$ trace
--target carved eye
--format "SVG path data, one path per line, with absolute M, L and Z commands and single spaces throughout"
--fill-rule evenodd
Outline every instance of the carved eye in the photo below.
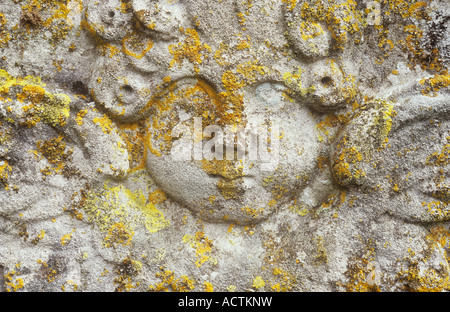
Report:
M 121 40 L 125 35 L 131 31 L 133 14 L 126 11 L 121 4 L 121 0 L 111 0 L 95 1 L 91 0 L 88 5 L 86 12 L 86 21 L 88 25 L 88 29 L 105 40 L 112 42 Z

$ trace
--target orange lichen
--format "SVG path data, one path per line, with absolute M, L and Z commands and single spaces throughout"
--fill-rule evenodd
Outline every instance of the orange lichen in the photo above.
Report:
M 11 118 L 6 119 L 12 123 L 18 121 L 23 127 L 34 127 L 39 121 L 55 127 L 64 126 L 69 116 L 69 105 L 71 101 L 67 95 L 59 94 L 52 94 L 44 90 L 45 85 L 41 81 L 40 77 L 27 76 L 23 78 L 16 78 L 9 75 L 6 71 L 0 70 L 0 101 L 12 101 L 11 96 L 17 99 L 15 106 L 21 109 L 20 113 L 11 107 L 6 110 L 10 114 Z
M 125 37 L 122 41 L 122 52 L 137 59 L 142 59 L 147 53 L 147 52 L 151 50 L 153 46 L 153 41 L 149 39 L 142 40 L 144 39 L 138 34 L 134 33 Z
M 131 244 L 132 238 L 134 234 L 134 232 L 127 228 L 124 224 L 120 223 L 114 223 L 108 230 L 108 234 L 105 236 L 104 241 L 104 246 L 108 248 L 111 247 L 116 248 L 116 244 L 117 245 L 127 246 Z
M 16 270 L 12 270 L 5 275 L 4 278 L 7 293 L 8 292 L 14 292 L 24 288 L 24 282 L 22 278 L 20 278 L 14 277 L 20 274 Z M 17 266 L 20 267 L 20 265 Z
M 440 152 L 435 152 L 429 156 L 427 158 L 426 164 L 429 165 L 437 166 L 441 167 L 448 166 L 450 163 L 450 136 L 446 138 L 449 144 L 446 144 Z
M 71 233 L 66 234 L 62 236 L 60 241 L 62 246 L 66 246 L 71 240 L 74 232 L 75 232 L 75 229 L 73 229 Z
M 207 292 L 214 292 L 214 290 L 213 285 L 209 282 L 205 282 L 204 285 L 204 291 Z
M 45 261 L 39 260 L 38 258 L 37 263 L 41 264 L 41 266 L 40 270 L 45 277 L 48 283 L 49 282 L 50 283 L 54 281 L 58 278 L 59 278 L 61 273 L 60 272 L 59 268 L 58 263 L 49 264 Z
M 206 261 L 212 261 L 213 265 L 217 261 L 209 256 L 212 251 L 212 240 L 206 237 L 203 231 L 198 231 L 194 236 L 186 234 L 183 238 L 183 242 L 187 243 L 191 247 L 195 249 L 195 254 L 197 259 L 195 263 L 197 267 L 201 267 Z
M 160 271 L 162 272 L 156 273 L 156 277 L 160 278 L 161 282 L 149 286 L 149 291 L 162 292 L 167 292 L 170 290 L 174 292 L 186 292 L 191 291 L 195 289 L 195 281 L 187 276 L 185 275 L 180 276 L 180 278 L 175 278 L 175 273 L 169 270 L 165 270 L 162 266 Z
M 13 168 L 12 167 L 7 161 L 1 160 L 0 163 L 0 182 L 4 187 L 6 190 L 9 189 L 8 179 L 9 175 Z
M 6 29 L 6 25 L 8 21 L 4 15 L 5 14 L 0 13 L 0 48 L 5 47 L 11 39 L 11 35 L 10 34 Z
M 101 117 L 95 117 L 93 120 L 93 122 L 101 127 L 102 131 L 106 134 L 112 133 L 110 132 L 113 131 L 113 123 L 111 119 L 110 119 L 108 115 L 105 114 Z
M 426 87 L 425 89 L 421 90 L 422 94 L 433 97 L 437 96 L 440 89 L 445 88 L 449 89 L 450 83 L 450 76 L 445 74 L 441 75 L 438 74 L 428 79 L 424 79 L 419 82 Z
M 115 291 L 118 292 L 127 292 L 138 287 L 140 283 L 139 282 L 133 283 L 133 279 L 138 275 L 142 268 L 142 263 L 131 258 L 127 257 L 118 265 L 115 272 L 119 276 L 113 280 L 116 286 Z
M 45 141 L 39 141 L 36 143 L 37 147 L 37 151 L 33 153 L 38 156 L 38 160 L 45 158 L 49 165 L 41 170 L 44 176 L 52 174 L 66 174 L 72 172 L 69 165 L 73 151 L 71 149 L 67 149 L 66 143 L 64 140 L 64 136 L 60 135 L 58 137 Z
M 205 58 L 207 53 L 211 53 L 211 48 L 207 44 L 203 44 L 200 42 L 200 38 L 196 30 L 188 28 L 183 30 L 186 35 L 185 41 L 176 45 L 169 45 L 169 51 L 174 57 L 170 64 L 170 68 L 177 64 L 181 67 L 185 58 L 189 61 L 194 65 L 194 69 L 197 74 L 200 71 L 199 66 Z
M 278 292 L 284 292 L 293 291 L 297 284 L 298 283 L 296 277 L 292 274 L 286 270 L 278 267 L 273 269 L 273 274 L 278 280 L 278 281 L 270 285 L 270 287 L 273 291 Z

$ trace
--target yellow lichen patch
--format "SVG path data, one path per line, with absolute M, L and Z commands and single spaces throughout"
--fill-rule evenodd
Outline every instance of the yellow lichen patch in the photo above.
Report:
M 420 81 L 421 84 L 426 86 L 426 88 L 422 90 L 422 94 L 433 97 L 437 96 L 440 89 L 445 88 L 449 89 L 450 83 L 450 76 L 448 75 L 436 75 L 431 78 L 427 79 L 424 79 Z
M 420 269 L 418 263 L 414 261 L 406 270 L 404 269 L 401 270 L 398 275 L 399 279 L 407 281 L 406 289 L 407 291 L 424 292 L 437 292 L 448 291 L 450 288 L 449 277 L 448 270 L 437 270 L 430 268 L 423 270 Z
M 47 141 L 39 141 L 36 143 L 37 147 L 37 151 L 33 151 L 35 155 L 40 156 L 38 160 L 45 158 L 49 165 L 42 169 L 43 177 L 53 174 L 61 174 L 66 175 L 77 174 L 69 165 L 73 151 L 67 148 L 66 143 L 63 136 L 59 135 L 58 137 L 51 139 Z
M 423 41 L 424 35 L 423 31 L 416 24 L 407 24 L 403 29 L 405 38 L 400 41 L 408 54 L 409 61 L 408 66 L 412 69 L 419 65 L 424 70 L 434 71 L 436 73 L 440 75 L 448 75 L 448 73 L 437 48 L 427 50 L 420 42 Z M 425 10 L 421 10 L 421 15 L 413 18 L 421 22 L 425 20 L 429 20 L 429 17 Z
M 399 14 L 403 18 L 420 18 L 426 11 L 422 10 L 428 6 L 428 3 L 424 1 L 408 0 L 385 0 L 382 2 L 387 5 L 389 10 L 393 13 Z
M 9 189 L 9 188 L 8 180 L 9 174 L 12 170 L 12 166 L 6 161 L 5 160 L 1 160 L 0 163 L 0 182 L 4 187 L 5 189 Z
M 309 210 L 301 205 L 297 204 L 297 199 L 295 199 L 293 205 L 289 206 L 289 210 L 295 213 L 296 213 L 301 216 L 306 216 L 309 212 Z
M 251 48 L 251 44 L 249 39 L 247 40 L 241 40 L 237 46 L 236 47 L 237 50 L 244 50 L 249 49 Z
M 253 219 L 257 219 L 259 216 L 259 215 L 265 211 L 265 208 L 263 207 L 259 208 L 257 207 L 253 207 L 245 206 L 241 208 L 241 212 L 242 211 L 247 215 Z
M 366 173 L 360 169 L 352 169 L 351 164 L 355 165 L 363 159 L 362 155 L 355 146 L 353 146 L 343 150 L 338 157 L 334 159 L 334 163 L 333 170 L 336 178 L 340 181 L 351 180 L 355 179 L 358 180 L 366 175 Z
M 431 250 L 442 250 L 442 248 L 445 252 L 445 257 L 447 261 L 447 264 L 450 260 L 450 233 L 447 229 L 442 226 L 436 226 L 432 228 L 431 229 L 429 235 L 427 235 L 426 239 L 429 246 Z M 444 266 L 445 268 L 445 263 Z
M 302 85 L 302 70 L 299 66 L 297 70 L 297 71 L 292 73 L 288 72 L 284 73 L 283 78 L 284 83 L 285 82 L 286 86 L 290 88 L 294 93 L 299 93 L 301 96 L 305 96 L 315 91 L 315 88 L 316 87 L 312 86 L 308 88 L 304 88 Z M 289 94 L 285 94 L 285 96 L 289 98 Z
M 142 269 L 142 263 L 131 258 L 127 257 L 117 266 L 116 273 L 118 277 L 114 279 L 114 284 L 116 285 L 115 292 L 127 292 L 139 286 L 140 282 L 133 283 L 133 278 L 137 276 Z
M 43 239 L 44 239 L 46 232 L 43 230 L 41 230 L 39 234 L 31 241 L 34 244 L 36 244 Z
M 206 44 L 201 44 L 199 36 L 196 30 L 188 28 L 184 30 L 186 37 L 184 43 L 178 43 L 177 45 L 173 45 L 169 46 L 169 52 L 173 55 L 173 59 L 170 64 L 171 68 L 177 64 L 181 67 L 185 59 L 192 63 L 194 65 L 194 69 L 198 74 L 199 70 L 199 65 L 203 62 L 205 58 L 207 53 L 211 53 L 211 48 Z
M 286 260 L 286 255 L 284 249 L 280 248 L 280 247 L 277 243 L 273 237 L 269 237 L 269 239 L 268 240 L 264 242 L 264 248 L 266 249 L 266 253 L 264 257 L 264 260 L 267 264 L 272 266 L 276 264 L 285 260 Z
M 239 84 L 238 82 L 238 88 L 247 85 L 254 83 L 260 78 L 264 76 L 269 73 L 269 68 L 260 64 L 255 60 L 251 61 L 237 65 L 236 69 L 236 73 L 240 74 L 243 78 Z M 227 85 L 224 85 L 226 89 L 232 91 L 238 90 L 231 85 L 227 88 Z
M 289 12 L 290 11 L 294 10 L 297 4 L 297 1 L 299 0 L 282 0 L 283 2 L 287 4 L 288 8 Z
M 338 182 L 344 185 L 351 183 L 359 184 L 366 175 L 364 166 L 370 163 L 375 153 L 387 147 L 389 142 L 388 137 L 391 131 L 393 122 L 392 119 L 395 115 L 394 107 L 391 103 L 383 101 L 375 101 L 368 104 L 368 106 L 363 106 L 358 110 L 353 118 L 347 125 L 347 129 L 336 144 L 336 152 L 332 159 L 332 167 L 333 173 Z
M 82 125 L 83 123 L 83 119 L 86 115 L 88 111 L 86 110 L 80 110 L 77 114 L 77 115 L 75 119 L 78 125 Z
M 321 264 L 325 264 L 328 262 L 328 258 L 325 246 L 324 240 L 322 236 L 318 236 L 315 240 L 315 243 L 317 247 L 317 254 L 315 258 L 316 263 Z
M 127 246 L 131 244 L 132 238 L 134 234 L 135 233 L 131 231 L 125 226 L 121 223 L 114 223 L 108 230 L 108 234 L 105 236 L 104 241 L 104 246 L 108 248 L 111 247 L 116 247 L 116 245 L 120 245 Z
M 377 274 L 380 274 L 376 269 L 372 262 L 365 258 L 356 258 L 351 260 L 348 270 L 346 273 L 349 278 L 347 282 L 344 286 L 347 292 L 380 292 L 380 288 L 376 284 L 379 277 Z
M 441 167 L 448 166 L 450 163 L 450 136 L 446 138 L 449 144 L 446 144 L 440 152 L 436 152 L 427 157 L 427 161 L 426 164 L 429 165 L 437 166 Z
M 271 283 L 270 287 L 273 291 L 278 292 L 286 292 L 293 291 L 297 284 L 297 280 L 294 275 L 290 273 L 286 270 L 281 268 L 274 268 L 273 270 L 273 274 L 276 279 L 275 283 Z
M 350 0 L 348 1 L 344 1 L 337 3 L 333 1 L 317 1 L 313 3 L 303 2 L 300 9 L 300 16 L 307 24 L 325 22 L 332 36 L 336 42 L 336 48 L 342 49 L 349 39 L 351 34 L 361 33 L 362 27 L 364 23 L 363 17 L 360 11 L 356 9 L 357 4 L 356 1 Z M 285 2 L 288 0 L 282 0 Z
M 213 285 L 209 282 L 204 282 L 204 291 L 207 292 L 214 292 L 214 290 Z
M 102 131 L 106 134 L 112 133 L 110 132 L 113 131 L 113 123 L 111 119 L 105 114 L 101 117 L 95 117 L 93 120 L 94 123 L 101 127 Z
M 52 1 L 32 0 L 28 0 L 28 3 L 21 8 L 31 12 L 39 10 L 43 10 L 47 11 L 52 15 L 45 21 L 43 21 L 43 25 L 49 27 L 54 20 L 61 19 L 66 21 L 70 10 L 67 6 L 67 1 Z
M 73 233 L 75 232 L 75 229 L 73 229 L 71 233 L 66 234 L 62 236 L 60 242 L 61 240 L 61 245 L 64 246 L 65 246 L 71 241 Z
M 300 26 L 300 33 L 304 41 L 307 41 L 323 34 L 324 32 L 320 24 L 314 23 L 310 23 L 302 22 Z
M 54 48 L 62 40 L 66 38 L 67 34 L 71 31 L 75 24 L 73 20 L 74 17 L 82 11 L 82 0 L 62 1 L 52 1 L 28 0 L 22 6 L 22 16 L 21 20 L 22 32 L 28 34 L 33 31 L 38 31 L 43 28 L 50 33 L 49 42 Z
M 89 221 L 95 222 L 101 231 L 106 234 L 105 239 L 105 245 L 112 246 L 118 242 L 127 242 L 124 244 L 129 245 L 128 240 L 131 238 L 135 228 L 140 225 L 144 225 L 149 233 L 155 233 L 169 226 L 169 221 L 165 219 L 163 213 L 156 208 L 156 206 L 148 202 L 148 198 L 144 194 L 143 190 L 132 191 L 119 184 L 118 186 L 112 187 L 107 184 L 110 182 L 105 182 L 103 189 L 96 192 L 91 191 L 86 194 L 83 203 L 82 208 L 86 213 Z
M 68 291 L 69 290 L 68 287 L 71 287 L 73 292 L 77 291 L 78 287 L 78 285 L 72 280 L 68 280 L 61 286 L 61 290 L 64 292 Z
M 435 226 L 430 229 L 429 233 L 425 238 L 426 248 L 424 251 L 423 256 L 419 256 L 414 250 L 408 248 L 408 256 L 403 259 L 409 263 L 406 269 L 402 267 L 397 276 L 398 280 L 405 283 L 405 288 L 407 291 L 428 292 L 439 292 L 448 291 L 450 288 L 450 283 L 449 279 L 450 269 L 448 264 L 449 258 L 449 231 L 441 226 Z M 439 263 L 435 263 L 432 268 L 426 266 L 431 263 L 430 258 L 437 253 L 444 256 Z
M 37 262 L 42 265 L 41 266 L 40 270 L 42 274 L 46 277 L 47 282 L 51 283 L 52 282 L 56 280 L 56 279 L 60 277 L 60 272 L 59 267 L 57 263 L 50 265 L 46 263 L 48 262 L 38 259 Z
M 188 244 L 192 248 L 195 250 L 195 254 L 197 259 L 195 263 L 197 267 L 201 267 L 207 260 L 213 264 L 217 264 L 217 259 L 210 257 L 210 253 L 212 252 L 212 240 L 205 236 L 203 231 L 197 231 L 195 236 L 187 234 L 182 238 L 183 242 Z
M 4 277 L 4 282 L 6 287 L 6 291 L 9 292 L 15 292 L 24 287 L 24 282 L 22 278 L 17 278 L 16 276 L 20 273 L 15 270 L 8 272 Z M 20 268 L 20 263 L 16 267 Z
M 157 190 L 151 193 L 150 194 L 148 200 L 151 205 L 152 203 L 155 207 L 156 206 L 164 202 L 167 198 L 166 194 L 161 190 Z
M 450 215 L 450 211 L 448 211 L 449 202 L 447 200 L 447 202 L 439 200 L 434 200 L 436 201 L 426 202 L 422 202 L 422 207 L 427 208 L 427 212 L 432 216 L 438 220 L 443 220 L 448 219 Z M 448 188 L 447 191 L 448 193 Z
M 239 13 L 238 11 L 237 16 L 239 20 L 239 24 L 242 26 L 244 26 L 246 21 L 244 13 L 240 12 Z
M 145 144 L 144 139 L 146 135 L 144 127 L 137 123 L 131 124 L 122 124 L 118 125 L 120 132 L 121 136 L 125 142 L 125 146 L 128 152 L 130 164 L 130 168 L 129 173 L 134 172 L 145 168 L 145 164 L 147 155 L 147 148 L 145 148 Z
M 169 290 L 175 292 L 186 292 L 191 291 L 195 289 L 195 281 L 187 276 L 185 275 L 180 276 L 180 278 L 175 278 L 175 273 L 169 270 L 165 270 L 162 266 L 161 268 L 161 272 L 156 273 L 156 277 L 162 280 L 154 285 L 150 285 L 148 289 L 151 291 L 160 292 L 168 292 Z
M 320 142 L 332 141 L 336 133 L 336 129 L 344 125 L 348 122 L 349 118 L 349 114 L 342 114 L 338 115 L 332 114 L 327 114 L 324 119 L 317 123 L 316 128 L 318 131 L 318 138 Z M 325 165 L 325 158 L 321 158 L 319 164 L 323 167 L 319 167 L 319 169 L 323 169 Z
M 215 51 L 214 56 L 215 61 L 221 66 L 229 65 L 230 62 L 226 56 L 226 55 L 229 51 L 229 46 L 223 42 L 221 42 L 218 49 Z
M 70 98 L 66 95 L 61 94 L 51 95 L 46 93 L 46 97 L 44 97 L 43 104 L 38 109 L 38 113 L 43 122 L 52 126 L 61 126 L 65 125 L 66 121 L 69 116 L 69 108 Z
M 350 292 L 379 292 L 380 288 L 379 286 L 381 282 L 382 274 L 377 266 L 375 253 L 376 243 L 373 239 L 364 240 L 361 236 L 360 238 L 363 245 L 363 255 L 358 257 L 353 257 L 349 259 L 345 275 L 347 278 L 346 284 L 338 283 L 339 286 L 344 287 L 345 291 Z
M 40 77 L 27 76 L 24 78 L 15 78 L 9 75 L 6 71 L 0 70 L 0 100 L 4 101 L 8 99 L 16 99 L 13 105 L 19 109 L 11 109 L 7 112 L 11 115 L 10 120 L 16 120 L 24 126 L 29 127 L 36 125 L 36 123 L 41 121 L 47 124 L 55 127 L 65 125 L 70 111 L 69 105 L 71 101 L 67 95 L 61 94 L 52 94 L 44 90 L 45 85 L 41 81 Z
M 254 278 L 252 285 L 253 288 L 257 289 L 262 288 L 266 285 L 265 282 L 261 276 L 258 276 Z
M 450 186 L 445 181 L 445 174 L 443 169 L 439 169 L 438 176 L 434 178 L 435 185 L 433 190 L 430 195 L 436 199 L 436 200 L 429 202 L 422 202 L 422 206 L 427 208 L 428 212 L 434 217 L 440 220 L 448 219 L 450 212 L 448 211 L 448 207 L 450 204 Z M 446 144 L 441 151 L 436 152 L 427 157 L 426 164 L 430 166 L 439 167 L 447 167 L 450 163 L 450 144 L 447 144 Z M 450 137 L 446 137 L 447 141 L 450 143 Z
M 0 13 L 0 48 L 6 47 L 8 43 L 11 39 L 11 34 L 7 31 L 6 26 L 6 25 L 8 21 L 4 15 L 5 14 Z
M 25 85 L 22 90 L 22 93 L 17 94 L 17 98 L 20 102 L 24 103 L 22 102 L 28 101 L 34 104 L 36 104 L 42 101 L 45 94 L 45 90 L 42 86 L 36 85 Z
M 227 70 L 222 76 L 222 83 L 223 87 L 226 91 L 219 93 L 219 102 L 222 106 L 221 123 L 231 125 L 242 125 L 245 121 L 243 117 L 243 100 L 244 96 L 241 89 L 246 86 L 251 85 L 265 77 L 269 72 L 270 69 L 260 64 L 255 60 L 237 65 L 234 70 Z
M 124 13 L 131 12 L 132 8 L 132 1 L 130 0 L 120 0 L 120 9 L 122 13 Z
M 169 221 L 165 220 L 164 216 L 161 211 L 157 210 L 156 206 L 152 204 L 147 204 L 142 210 L 145 216 L 145 225 L 147 229 L 150 233 L 155 233 L 163 229 L 169 225 Z
M 145 39 L 135 33 L 134 33 L 125 37 L 122 41 L 122 50 L 125 54 L 133 57 L 137 59 L 142 59 L 147 53 L 147 52 L 151 50 L 153 46 L 153 42 L 149 39 Z

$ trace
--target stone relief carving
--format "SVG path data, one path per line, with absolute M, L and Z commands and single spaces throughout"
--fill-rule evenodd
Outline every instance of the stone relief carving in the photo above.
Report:
M 448 5 L 441 1 L 294 1 L 88 0 L 54 1 L 23 0 L 0 4 L 0 69 L 0 266 L 5 273 L 2 289 L 10 291 L 434 291 L 449 290 L 448 242 L 449 168 L 448 41 Z

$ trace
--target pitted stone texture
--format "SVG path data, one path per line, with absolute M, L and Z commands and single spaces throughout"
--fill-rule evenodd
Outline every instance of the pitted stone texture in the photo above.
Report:
M 371 1 L 351 1 L 119 0 L 21 1 L 6 0 L 0 3 L 0 290 L 13 291 L 449 291 L 450 203 L 449 9 L 447 1 L 383 1 L 379 8 Z M 221 146 L 236 153 L 249 150 L 250 143 L 228 138 L 212 150 L 205 126 L 216 126 L 235 134 L 242 128 L 255 135 L 262 128 L 271 130 L 261 143 L 265 155 L 276 155 L 273 169 L 260 159 L 230 160 L 193 159 L 194 149 L 185 161 L 173 161 L 170 153 L 185 140 L 211 148 L 203 155 L 218 155 Z M 195 118 L 202 118 L 201 136 L 195 135 Z

